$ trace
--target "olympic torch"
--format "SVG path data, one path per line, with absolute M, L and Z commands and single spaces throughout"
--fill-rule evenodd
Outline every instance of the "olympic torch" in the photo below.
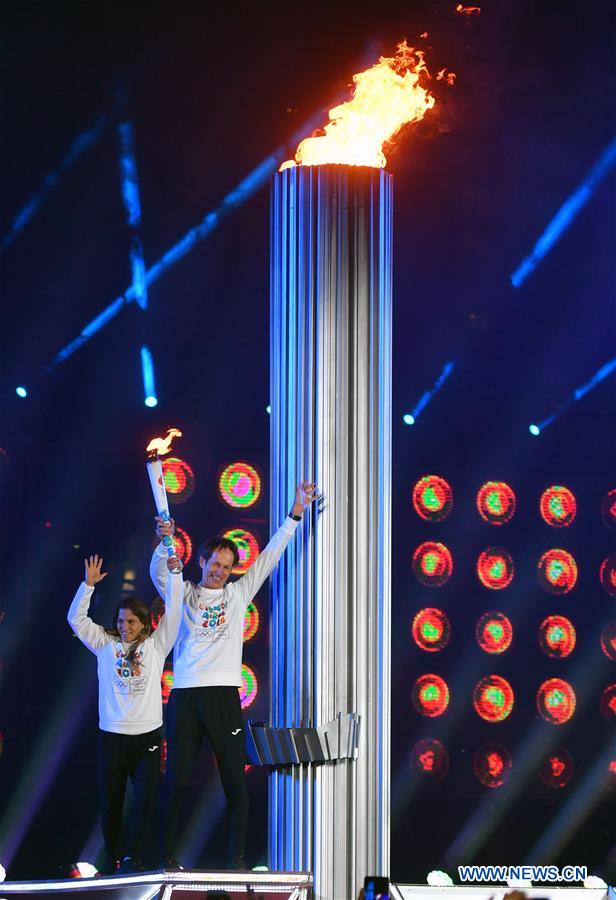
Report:
M 158 516 L 162 518 L 164 522 L 170 522 L 170 516 L 162 468 L 161 457 L 170 451 L 173 438 L 182 436 L 182 432 L 176 428 L 169 428 L 165 438 L 153 438 L 146 448 L 146 452 L 148 461 L 146 465 Z M 169 557 L 176 555 L 173 537 L 167 534 L 161 539 Z M 180 568 L 174 571 L 180 572 Z

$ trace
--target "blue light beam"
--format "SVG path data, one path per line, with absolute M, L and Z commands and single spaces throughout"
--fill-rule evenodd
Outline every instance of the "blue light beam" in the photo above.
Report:
M 405 424 L 412 425 L 416 423 L 418 417 L 439 390 L 455 368 L 456 361 L 450 361 L 445 364 L 441 373 L 432 388 L 423 393 L 416 405 L 411 413 L 407 413 L 403 415 L 403 420 Z
M 134 130 L 131 122 L 125 121 L 118 124 L 118 134 L 120 145 L 120 170 L 123 201 L 127 219 L 127 224 L 131 232 L 130 260 L 132 277 L 132 288 L 135 301 L 142 310 L 146 310 L 148 301 L 146 272 L 142 242 L 140 237 L 141 219 L 141 211 L 135 148 Z
M 155 282 L 169 269 L 186 255 L 203 239 L 210 234 L 227 215 L 239 207 L 264 185 L 288 155 L 287 149 L 289 145 L 294 145 L 319 124 L 322 118 L 321 112 L 302 126 L 284 146 L 279 147 L 242 180 L 235 188 L 224 197 L 220 205 L 214 210 L 206 214 L 200 223 L 189 231 L 155 263 L 145 273 L 145 283 L 148 287 Z M 110 304 L 93 320 L 86 326 L 76 338 L 58 352 L 46 369 L 48 373 L 57 365 L 67 359 L 101 328 L 120 312 L 123 306 L 136 299 L 135 287 L 131 285 L 126 291 Z
M 158 405 L 158 401 L 156 393 L 153 357 L 148 347 L 142 345 L 141 350 L 142 376 L 143 376 L 144 399 L 145 405 L 152 408 Z
M 66 152 L 55 169 L 46 175 L 37 191 L 30 197 L 16 215 L 8 231 L 4 236 L 0 244 L 0 252 L 4 252 L 9 247 L 32 220 L 49 197 L 60 184 L 63 178 L 87 151 L 97 143 L 113 117 L 115 111 L 111 114 L 101 114 L 95 121 L 91 127 L 81 132 L 70 144 Z
M 541 422 L 533 425 L 529 426 L 529 431 L 536 437 L 557 418 L 612 374 L 616 369 L 616 356 L 606 363 L 593 375 L 591 379 L 574 390 L 570 395 L 565 402 L 560 405 L 557 410 Z
M 515 288 L 519 288 L 539 264 L 586 204 L 600 184 L 616 164 L 616 139 L 615 137 L 592 168 L 585 179 L 565 202 L 547 226 L 530 253 L 510 276 L 511 283 Z

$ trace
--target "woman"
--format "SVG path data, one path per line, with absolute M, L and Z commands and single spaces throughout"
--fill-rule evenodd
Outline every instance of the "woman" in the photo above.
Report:
M 94 587 L 109 574 L 102 571 L 103 559 L 95 555 L 85 559 L 85 579 L 76 592 L 68 613 L 68 623 L 84 645 L 96 655 L 98 663 L 100 748 L 99 761 L 101 820 L 106 856 L 102 874 L 125 873 L 143 870 L 142 857 L 146 835 L 153 816 L 161 768 L 162 724 L 161 677 L 165 661 L 177 637 L 182 611 L 183 577 L 172 570 L 182 570 L 178 557 L 169 558 L 165 611 L 156 630 L 152 631 L 149 608 L 134 597 L 123 600 L 116 609 L 111 629 L 106 629 L 91 620 L 88 613 Z M 125 846 L 121 847 L 122 813 L 127 777 L 133 782 L 134 792 L 133 814 L 125 830 Z

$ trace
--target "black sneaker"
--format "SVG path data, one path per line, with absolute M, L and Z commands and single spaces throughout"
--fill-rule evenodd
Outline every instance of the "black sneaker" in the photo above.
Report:
M 136 874 L 145 871 L 143 863 L 139 858 L 126 856 L 121 862 L 117 870 L 118 875 Z
M 184 867 L 180 864 L 178 860 L 172 857 L 166 856 L 163 861 L 163 868 L 168 872 L 173 872 L 184 871 Z

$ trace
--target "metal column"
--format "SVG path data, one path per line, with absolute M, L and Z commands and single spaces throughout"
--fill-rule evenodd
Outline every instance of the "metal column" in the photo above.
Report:
M 298 478 L 316 480 L 325 494 L 324 511 L 310 510 L 272 580 L 271 613 L 271 725 L 307 727 L 330 722 L 339 713 L 357 712 L 362 718 L 358 758 L 295 766 L 270 773 L 270 865 L 277 870 L 313 870 L 318 898 L 354 900 L 366 874 L 389 874 L 391 413 L 392 177 L 379 169 L 332 165 L 290 168 L 274 176 L 271 217 L 271 518 L 274 529 L 287 514 Z

